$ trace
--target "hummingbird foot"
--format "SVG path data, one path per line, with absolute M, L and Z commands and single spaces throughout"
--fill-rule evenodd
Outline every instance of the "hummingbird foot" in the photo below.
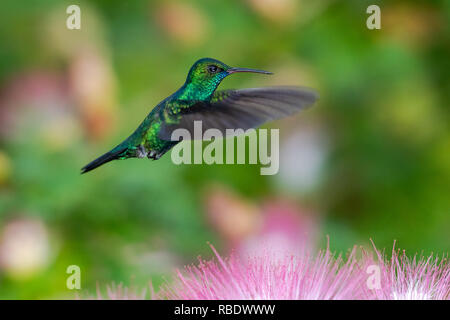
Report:
M 164 153 L 164 152 L 157 153 L 159 152 L 153 150 L 149 152 L 148 151 L 147 157 L 150 159 L 157 160 L 161 158 Z
M 147 155 L 148 158 L 151 159 L 156 160 L 157 152 L 155 150 L 151 150 Z
M 137 149 L 137 150 L 136 154 L 138 158 L 144 158 L 148 156 L 148 153 L 144 146 L 140 145 Z

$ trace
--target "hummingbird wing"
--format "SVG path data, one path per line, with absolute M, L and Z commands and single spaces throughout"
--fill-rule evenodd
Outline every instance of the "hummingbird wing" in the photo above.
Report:
M 210 101 L 198 102 L 187 108 L 183 108 L 179 110 L 177 121 L 163 122 L 160 129 L 159 138 L 163 140 L 170 140 L 174 130 L 182 128 L 188 130 L 192 137 L 194 137 L 194 121 L 202 121 L 202 133 L 206 130 L 212 128 L 220 130 L 225 137 L 227 129 L 245 129 L 254 128 L 269 121 L 286 117 L 291 115 L 311 105 L 317 100 L 318 96 L 316 92 L 311 89 L 299 87 L 282 86 L 280 87 L 252 88 L 247 89 L 216 91 Z

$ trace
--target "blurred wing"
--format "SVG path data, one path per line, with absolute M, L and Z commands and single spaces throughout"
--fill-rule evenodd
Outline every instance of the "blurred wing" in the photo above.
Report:
M 182 109 L 179 114 L 179 120 L 175 123 L 163 123 L 158 137 L 163 140 L 171 140 L 172 132 L 177 129 L 183 128 L 189 131 L 192 137 L 194 137 L 194 121 L 202 121 L 202 134 L 206 129 L 214 128 L 220 130 L 225 137 L 226 129 L 245 129 L 254 128 L 264 123 L 269 121 L 286 117 L 295 113 L 311 105 L 317 100 L 318 96 L 313 90 L 299 87 L 267 87 L 265 88 L 252 88 L 248 89 L 219 91 L 215 93 L 209 102 L 199 102 L 188 108 Z

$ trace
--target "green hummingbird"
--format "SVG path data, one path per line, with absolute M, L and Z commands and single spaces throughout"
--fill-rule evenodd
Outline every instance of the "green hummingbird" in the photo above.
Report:
M 159 103 L 147 116 L 135 131 L 126 139 L 110 151 L 89 163 L 81 169 L 81 173 L 86 173 L 112 160 L 134 158 L 147 158 L 157 160 L 179 142 L 171 139 L 172 132 L 177 129 L 183 128 L 194 134 L 194 121 L 202 121 L 203 131 L 213 127 L 224 133 L 226 129 L 245 129 L 254 128 L 266 122 L 288 116 L 314 103 L 318 96 L 313 90 L 299 87 L 286 86 L 215 91 L 224 78 L 234 73 L 247 72 L 266 74 L 273 74 L 267 71 L 254 69 L 231 67 L 220 61 L 210 58 L 202 58 L 194 63 L 190 69 L 185 83 L 174 93 Z

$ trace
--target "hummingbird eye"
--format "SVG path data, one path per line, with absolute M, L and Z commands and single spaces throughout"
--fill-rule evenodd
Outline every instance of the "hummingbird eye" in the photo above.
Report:
M 217 66 L 213 65 L 209 65 L 207 68 L 208 72 L 211 73 L 216 73 L 219 69 Z

